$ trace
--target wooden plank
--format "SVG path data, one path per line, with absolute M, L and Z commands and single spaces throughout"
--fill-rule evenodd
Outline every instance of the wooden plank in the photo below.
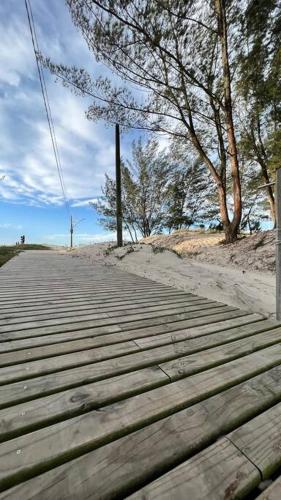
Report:
M 227 307 L 223 304 L 214 302 L 204 302 L 206 303 L 185 305 L 173 307 L 163 307 L 158 311 L 156 306 L 147 312 L 137 310 L 137 312 L 132 311 L 128 312 L 120 311 L 108 312 L 104 313 L 100 312 L 86 314 L 77 321 L 73 322 L 73 317 L 68 318 L 52 319 L 32 321 L 28 321 L 17 325 L 9 324 L 9 322 L 5 325 L 0 327 L 0 334 L 14 331 L 26 333 L 36 329 L 40 330 L 55 327 L 56 329 L 67 328 L 67 325 L 72 324 L 71 329 L 91 327 L 96 325 L 111 324 L 118 322 L 134 321 L 144 319 L 155 318 L 188 312 L 199 311 L 207 309 L 219 309 Z
M 27 319 L 25 318 L 35 317 L 39 319 L 46 319 L 45 316 L 52 314 L 53 317 L 58 314 L 67 316 L 71 313 L 74 315 L 76 311 L 84 315 L 83 311 L 99 309 L 97 310 L 109 309 L 112 311 L 116 310 L 120 311 L 126 309 L 146 308 L 148 305 L 151 306 L 174 304 L 201 303 L 200 299 L 192 298 L 189 299 L 182 296 L 175 296 L 171 295 L 163 298 L 159 297 L 150 299 L 145 298 L 137 300 L 133 299 L 127 302 L 120 301 L 116 303 L 101 301 L 98 305 L 96 302 L 74 305 L 76 304 L 68 305 L 57 305 L 57 307 L 52 307 L 48 306 L 37 308 L 33 308 L 30 310 L 23 310 L 19 312 L 12 312 L 1 314 L 1 324 L 7 320 L 13 320 L 14 323 L 18 323 Z
M 30 302 L 26 303 L 19 301 L 15 301 L 15 303 L 11 305 L 4 305 L 0 302 L 0 311 L 4 314 L 15 311 L 19 311 L 22 312 L 26 310 L 33 310 L 34 308 L 49 307 L 56 305 L 62 307 L 65 305 L 74 305 L 82 303 L 92 304 L 93 302 L 99 304 L 104 302 L 105 298 L 99 297 L 98 296 L 94 297 L 92 293 L 82 294 L 75 297 L 68 297 L 62 298 L 58 297 L 54 299 L 40 300 L 34 303 Z M 137 299 L 149 298 L 170 296 L 181 292 L 174 290 L 160 292 L 152 291 L 144 293 L 140 291 L 134 293 L 133 297 Z M 124 294 L 120 293 L 120 295 L 108 295 L 106 299 L 107 303 L 115 303 L 113 302 L 122 303 L 132 301 L 132 294 L 128 293 Z M 186 296 L 186 298 L 194 298 L 189 294 L 183 294 L 175 296 Z
M 193 317 L 202 317 L 204 312 L 209 315 L 216 314 L 219 312 L 228 312 L 236 311 L 236 308 L 225 306 L 212 307 L 208 306 L 202 306 L 194 311 L 190 310 L 187 312 L 179 312 L 173 311 L 173 314 L 153 313 L 125 316 L 118 318 L 118 322 L 113 318 L 108 317 L 101 319 L 92 320 L 88 321 L 72 322 L 66 324 L 41 327 L 35 327 L 30 329 L 14 330 L 8 327 L 9 331 L 1 332 L 0 341 L 12 340 L 16 339 L 32 337 L 57 333 L 72 332 L 81 332 L 86 329 L 92 329 L 92 335 L 96 334 L 111 333 L 125 329 L 142 328 L 146 326 L 150 327 L 155 325 L 189 319 Z
M 81 351 L 77 354 L 76 352 L 64 355 L 46 358 L 36 361 L 32 361 L 20 364 L 14 364 L 0 368 L 0 384 L 6 384 L 13 381 L 25 379 L 62 370 L 68 368 L 86 365 L 108 359 L 113 361 L 115 357 L 119 359 L 119 356 L 139 352 L 140 348 L 132 341 L 121 343 L 119 343 L 109 346 L 85 350 L 86 351 Z M 168 352 L 162 355 L 162 359 L 167 359 L 170 357 Z M 9 356 L 9 353 L 3 356 Z M 17 354 L 18 350 L 14 353 Z
M 0 442 L 9 439 L 19 434 L 24 433 L 54 422 L 87 412 L 105 405 L 168 383 L 170 379 L 157 367 L 152 367 L 126 374 L 61 392 L 25 403 L 18 404 L 9 408 L 0 410 Z
M 24 497 L 28 499 L 30 494 L 34 499 L 49 500 L 53 498 L 66 499 L 70 498 L 84 500 L 91 494 L 93 498 L 106 499 L 116 497 L 123 498 L 133 489 L 138 487 L 175 466 L 217 438 L 220 434 L 225 433 L 249 418 L 255 412 L 262 411 L 264 404 L 268 405 L 272 404 L 272 394 L 275 393 L 276 398 L 280 397 L 280 367 L 274 369 L 189 408 L 165 418 L 148 426 L 56 468 L 3 494 L 0 498 L 16 500 L 19 492 L 24 492 Z M 261 391 L 266 393 L 265 402 L 260 397 Z M 275 392 L 275 380 L 279 381 L 279 389 Z M 269 385 L 274 391 L 264 391 Z M 68 477 L 72 478 L 71 484 Z
M 34 361 L 30 361 L 14 365 L 13 360 L 20 356 L 20 351 L 2 355 L 2 363 L 10 365 L 0 368 L 0 384 L 6 384 L 14 381 L 21 380 L 67 369 L 76 366 L 81 366 L 93 363 L 97 365 L 92 367 L 92 371 L 102 373 L 102 363 L 107 365 L 107 374 L 116 367 L 127 366 L 146 366 L 161 363 L 160 367 L 167 374 L 172 381 L 213 366 L 230 361 L 241 356 L 280 342 L 281 334 L 281 327 L 254 335 L 250 331 L 250 337 L 240 338 L 243 333 L 239 328 L 236 332 L 239 340 L 231 341 L 231 333 L 227 332 L 213 334 L 212 336 L 200 337 L 147 350 L 143 353 L 134 341 L 119 343 L 103 347 L 90 349 L 58 356 L 49 357 Z M 227 343 L 223 344 L 222 334 Z M 106 362 L 101 360 L 110 360 Z
M 131 288 L 123 287 L 121 291 L 117 289 L 103 292 L 98 290 L 93 290 L 91 287 L 87 290 L 82 290 L 80 289 L 76 291 L 78 292 L 68 291 L 63 294 L 54 294 L 46 296 L 40 297 L 35 297 L 34 292 L 32 296 L 28 298 L 23 298 L 21 296 L 20 300 L 11 297 L 10 299 L 4 300 L 2 298 L 1 304 L 1 308 L 11 307 L 13 305 L 18 305 L 31 303 L 35 304 L 42 301 L 60 300 L 73 299 L 83 297 L 93 297 L 97 296 L 106 298 L 111 297 L 130 296 L 135 293 L 142 291 L 144 295 L 151 293 L 156 293 L 154 292 L 158 289 L 150 286 L 144 287 L 137 285 Z M 169 291 L 172 289 L 168 288 L 162 288 L 161 291 Z
M 214 314 L 210 314 L 208 310 L 202 312 L 198 318 L 197 312 L 189 313 L 189 319 L 167 322 L 165 317 L 161 323 L 159 320 L 155 326 L 149 326 L 143 325 L 143 322 L 136 322 L 135 327 L 129 330 L 127 324 L 113 325 L 95 328 L 40 336 L 13 340 L 15 336 L 9 334 L 8 339 L 2 333 L 0 345 L 0 352 L 5 352 L 6 350 L 14 350 L 32 347 L 47 345 L 81 339 L 95 338 L 97 343 L 96 346 L 108 345 L 132 339 L 161 334 L 163 332 L 173 332 L 178 330 L 194 328 L 201 325 L 208 326 L 224 319 L 237 318 L 241 318 L 247 316 L 243 311 L 235 310 Z
M 20 492 L 20 498 L 42 494 L 37 482 L 41 479 L 53 498 L 60 498 L 60 492 L 74 494 L 80 500 L 82 492 L 93 498 L 123 497 L 164 473 L 171 474 L 182 460 L 189 471 L 188 462 L 197 457 L 190 458 L 222 435 L 233 430 L 281 400 L 281 360 L 281 326 L 257 316 L 254 321 L 248 313 L 194 296 L 182 294 L 178 299 L 168 294 L 178 292 L 167 287 L 119 270 L 89 265 L 81 260 L 51 253 L 39 254 L 32 259 L 26 254 L 16 260 L 16 265 L 6 268 L 3 287 L 0 292 L 0 326 L 1 338 L 0 367 L 0 437 L 3 441 L 0 451 L 0 483 L 2 488 L 18 484 L 27 488 Z M 223 439 L 235 452 L 235 457 L 227 453 L 221 463 L 214 458 L 209 490 L 213 494 L 212 480 L 225 473 L 228 479 L 225 494 L 238 496 L 246 491 L 253 475 L 232 477 L 235 462 L 239 470 L 240 457 L 258 471 L 248 456 L 228 438 Z M 207 478 L 202 461 L 196 478 L 188 481 L 189 492 L 200 487 L 200 474 Z M 186 481 L 176 481 L 176 491 L 185 499 Z M 119 283 L 125 291 L 124 295 L 117 294 Z M 142 290 L 134 303 L 134 290 Z M 222 323 L 223 317 L 228 323 L 224 329 Z M 22 295 L 27 302 L 20 303 Z M 263 373 L 268 368 L 271 373 Z
M 145 306 L 134 304 L 131 306 L 128 305 L 117 309 L 112 308 L 112 306 L 104 303 L 102 307 L 90 308 L 88 306 L 88 311 L 75 310 L 75 309 L 69 312 L 60 312 L 44 314 L 37 314 L 27 315 L 23 318 L 16 319 L 7 317 L 0 320 L 0 328 L 4 326 L 5 330 L 7 325 L 14 325 L 14 329 L 23 329 L 26 323 L 31 324 L 33 322 L 37 325 L 42 326 L 52 324 L 56 324 L 54 320 L 57 320 L 57 324 L 63 324 L 73 320 L 73 318 L 77 318 L 82 321 L 92 318 L 94 312 L 94 318 L 103 317 L 98 315 L 106 313 L 107 317 L 115 317 L 117 318 L 124 315 L 133 315 L 145 312 L 158 312 L 168 310 L 172 312 L 174 309 L 179 310 L 179 309 L 186 310 L 186 308 L 193 310 L 198 310 L 200 306 L 208 305 L 210 306 L 215 305 L 215 302 L 205 299 L 192 301 L 185 300 L 183 301 L 175 301 L 173 300 L 164 302 L 164 304 L 158 303 L 146 304 Z
M 277 401 L 281 399 L 281 367 L 279 366 L 186 409 L 173 414 L 113 443 L 106 445 L 105 449 L 95 451 L 89 456 L 81 459 L 83 463 L 82 467 L 88 474 L 87 482 L 92 485 L 91 489 L 100 493 L 105 490 L 107 495 L 111 496 L 114 488 L 120 494 L 120 488 L 127 490 L 132 486 L 136 487 L 143 481 L 154 477 L 166 468 L 171 468 L 221 435 L 231 430 Z M 90 385 L 76 391 L 68 391 L 52 397 L 42 398 L 27 404 L 18 405 L 9 409 L 0 411 L 1 423 L 1 439 L 10 438 L 17 432 L 26 432 L 32 428 L 49 423 L 55 418 L 69 417 L 75 412 L 89 411 L 94 403 L 96 408 L 118 394 L 118 386 L 121 386 L 121 397 L 126 395 L 121 377 L 112 380 L 112 389 L 108 383 Z M 143 375 L 140 371 L 135 381 L 128 378 L 128 382 L 133 384 L 132 390 L 140 389 Z M 71 464 L 63 466 L 66 473 L 60 477 L 69 477 L 69 470 L 75 467 Z M 199 375 L 191 378 L 191 382 L 195 387 L 198 381 L 202 385 Z M 260 399 L 260 391 L 269 388 L 264 399 Z M 145 374 L 145 382 L 149 384 L 148 374 Z M 156 381 L 160 383 L 164 381 L 160 378 Z M 110 395 L 106 394 L 110 387 Z M 86 402 L 87 411 L 83 406 Z M 209 376 L 214 376 L 210 370 Z M 279 381 L 276 386 L 277 376 Z M 87 480 L 83 475 L 83 481 Z M 145 444 L 149 442 L 149 447 Z
M 266 330 L 275 329 L 278 327 L 276 323 L 268 320 L 260 320 L 252 322 L 252 319 L 256 319 L 255 315 L 247 317 L 240 317 L 235 320 L 224 321 L 214 325 L 205 325 L 202 327 L 197 329 L 183 330 L 176 331 L 172 333 L 164 334 L 158 336 L 153 336 L 135 339 L 136 344 L 142 349 L 149 349 L 164 345 L 185 343 L 190 345 L 197 342 L 193 339 L 197 338 L 198 345 L 206 343 L 206 349 L 209 341 L 214 346 L 233 340 L 257 334 Z M 163 343 L 163 335 L 166 336 Z M 227 323 L 224 329 L 224 323 Z M 239 325 L 235 327 L 235 323 Z M 230 328 L 227 328 L 228 323 Z M 170 342 L 167 341 L 170 337 Z M 234 325 L 232 328 L 230 324 Z
M 0 345 L 0 367 L 18 364 L 19 363 L 32 361 L 70 353 L 77 352 L 99 347 L 103 344 L 103 337 L 98 337 L 91 339 L 85 339 L 38 347 L 8 352 L 2 349 L 7 343 Z M 252 323 L 244 325 L 242 320 L 242 324 L 238 327 L 213 333 L 212 335 L 198 336 L 190 334 L 188 339 L 184 341 L 184 345 L 178 342 L 178 346 L 185 345 L 189 348 L 187 352 L 195 352 L 202 349 L 213 347 L 242 338 L 253 335 L 263 331 L 267 330 L 267 322 Z M 137 338 L 135 341 L 136 346 L 143 350 L 142 344 L 142 340 Z M 128 342 L 132 336 L 128 331 L 128 338 L 123 334 L 124 341 Z M 149 342 L 144 345 L 147 346 L 149 347 Z M 126 343 L 123 348 L 126 349 Z M 115 344 L 110 343 L 111 346 Z M 121 349 L 121 342 L 119 344 Z
M 0 408 L 23 401 L 49 394 L 88 383 L 123 374 L 124 373 L 144 368 L 155 364 L 141 353 L 136 360 L 136 354 L 112 359 L 89 365 L 85 365 L 33 378 L 0 386 Z M 271 356 L 273 356 L 272 366 L 278 363 L 281 347 L 277 345 L 262 351 L 260 355 L 271 362 Z M 197 356 L 198 359 L 203 356 L 203 353 L 191 356 Z M 208 365 L 206 365 L 204 370 L 208 370 Z M 191 367 L 190 374 L 194 373 Z M 234 362 L 238 363 L 239 359 Z M 222 364 L 222 371 L 224 369 Z
M 161 293 L 167 293 L 173 291 L 177 291 L 178 293 L 187 294 L 186 292 L 161 285 L 159 286 L 152 284 L 148 282 L 144 284 L 137 282 L 133 284 L 123 285 L 121 290 L 118 291 L 118 285 L 114 286 L 112 282 L 109 288 L 105 290 L 98 284 L 94 285 L 86 285 L 80 284 L 76 286 L 71 286 L 65 285 L 65 288 L 55 289 L 50 285 L 50 290 L 42 291 L 44 290 L 37 289 L 36 285 L 30 285 L 29 289 L 15 295 L 11 292 L 9 297 L 6 292 L 1 299 L 2 305 L 6 307 L 6 303 L 17 302 L 21 303 L 24 301 L 34 302 L 48 300 L 56 296 L 60 299 L 70 297 L 76 298 L 80 295 L 91 295 L 94 297 L 118 297 L 120 292 L 124 295 L 128 295 L 134 291 L 138 293 L 142 292 L 144 294 L 149 291 Z M 34 292 L 36 289 L 36 295 Z
M 280 343 L 281 337 L 281 329 L 280 327 L 273 330 L 254 335 L 249 338 L 241 339 L 240 340 L 205 351 L 199 356 L 195 354 L 170 361 L 159 365 L 164 372 L 169 376 L 171 380 L 176 380 L 183 377 L 204 369 L 205 366 L 211 367 L 217 364 L 223 363 L 239 357 L 275 343 Z M 179 346 L 178 342 L 175 346 Z
M 226 439 L 222 439 L 216 443 L 177 468 L 169 474 L 149 485 L 138 493 L 127 498 L 135 498 L 148 499 L 152 498 L 169 499 L 173 498 L 199 500 L 225 500 L 243 497 L 259 483 L 259 471 Z M 55 498 L 62 500 L 85 500 L 89 498 L 102 500 L 109 497 L 103 496 L 97 496 L 96 490 L 87 490 L 87 485 L 83 484 L 81 480 L 84 474 L 83 469 L 74 470 L 71 476 L 72 489 L 69 480 L 67 490 L 59 489 L 57 484 L 51 484 L 45 474 L 40 477 L 40 481 L 30 481 L 22 485 L 22 491 L 19 486 L 0 495 L 1 500 L 8 499 L 19 499 L 15 495 L 23 493 L 26 500 L 34 499 L 51 500 Z M 60 496 L 54 497 L 54 491 Z M 31 482 L 34 489 L 30 489 Z
M 260 314 L 249 314 L 248 315 L 227 319 L 211 324 L 202 325 L 202 326 L 191 329 L 180 329 L 176 331 L 160 334 L 156 336 L 148 336 L 137 340 L 138 345 L 143 349 L 150 348 L 171 343 L 187 340 L 196 336 L 208 335 L 220 331 L 234 328 L 235 327 L 243 327 L 248 324 L 255 323 L 257 330 L 262 327 L 268 330 L 277 326 L 277 322 L 264 319 Z M 0 347 L 0 353 L 1 351 L 1 345 Z
M 88 275 L 86 276 L 81 272 L 77 275 L 69 275 L 70 279 L 66 284 L 64 281 L 64 276 L 60 273 L 61 269 L 59 269 L 55 276 L 49 277 L 49 281 L 45 279 L 46 275 L 41 268 L 41 273 L 38 273 L 38 279 L 30 277 L 28 281 L 21 268 L 17 270 L 18 275 L 21 276 L 21 280 L 15 280 L 14 282 L 10 281 L 10 287 L 7 287 L 0 291 L 0 297 L 6 294 L 14 288 L 19 287 L 22 289 L 27 288 L 28 283 L 31 292 L 32 287 L 35 286 L 40 290 L 52 290 L 52 284 L 59 288 L 62 288 L 67 285 L 74 286 L 78 286 L 78 285 L 90 287 L 97 289 L 106 290 L 111 288 L 111 285 L 118 287 L 119 283 L 131 285 L 143 285 L 158 288 L 167 288 L 169 286 L 146 278 L 125 272 L 120 274 L 116 269 L 108 275 L 106 275 L 104 265 L 100 269 L 87 267 Z M 3 277 L 1 273 L 0 278 L 2 283 Z M 97 275 L 100 270 L 102 275 Z M 62 278 L 58 280 L 58 275 Z M 74 272 L 72 268 L 71 273 Z
M 108 294 L 120 294 L 120 283 L 116 282 L 116 286 L 112 282 L 107 288 L 100 286 L 96 288 L 92 286 L 77 287 L 77 291 L 73 290 L 69 290 L 68 287 L 59 291 L 53 291 L 51 287 L 50 290 L 42 291 L 36 291 L 36 299 L 47 299 L 58 296 L 70 295 L 78 295 L 84 292 L 106 296 Z M 157 289 L 163 290 L 167 290 L 169 288 L 167 286 L 158 284 L 152 284 L 148 281 L 145 283 L 140 284 L 137 280 L 135 283 L 122 284 L 122 290 L 128 293 L 140 290 L 142 290 L 144 294 L 146 290 Z M 18 292 L 15 290 L 8 294 L 4 293 L 1 298 L 1 303 L 15 302 L 17 298 L 22 299 L 22 292 Z M 31 291 L 24 294 L 25 300 L 31 299 L 34 300 L 34 290 L 29 290 Z
M 260 471 L 264 480 L 268 478 L 281 466 L 281 403 L 268 410 L 230 434 L 229 438 L 256 466 Z
M 262 494 L 257 497 L 257 500 L 280 500 L 281 496 L 281 478 L 279 477 L 278 479 L 273 482 L 273 484 L 268 487 Z
M 259 484 L 260 480 L 259 472 L 247 458 L 233 446 L 234 445 L 224 438 L 173 470 L 129 497 L 131 499 L 169 499 L 173 498 L 185 500 L 187 499 L 198 500 L 224 500 L 244 497 Z
M 204 372 L 194 377 L 163 386 L 105 407 L 101 410 L 90 412 L 16 438 L 1 444 L 0 453 L 1 468 L 0 473 L 0 486 L 4 488 L 32 475 L 39 473 L 63 462 L 69 460 L 120 437 L 173 413 L 221 390 L 241 381 L 249 376 L 250 357 L 238 360 L 230 366 L 224 365 L 224 370 L 216 368 L 208 373 Z M 258 359 L 256 355 L 252 365 L 251 373 L 257 369 Z M 261 361 L 265 367 L 265 357 L 261 357 Z

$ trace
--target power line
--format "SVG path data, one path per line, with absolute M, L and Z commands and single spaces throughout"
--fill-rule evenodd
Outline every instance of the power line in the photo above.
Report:
M 57 142 L 54 124 L 51 111 L 47 89 L 44 75 L 43 71 L 38 55 L 39 51 L 39 47 L 31 5 L 29 0 L 25 0 L 25 4 L 33 48 L 38 72 L 41 90 L 48 123 L 51 140 L 57 169 L 61 188 L 66 209 L 69 216 L 70 216 L 70 212 L 69 203 L 67 198 L 63 173 Z

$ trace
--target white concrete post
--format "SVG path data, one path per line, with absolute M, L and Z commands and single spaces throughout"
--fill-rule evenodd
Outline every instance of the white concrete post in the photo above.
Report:
M 275 196 L 276 212 L 276 272 L 276 319 L 281 321 L 281 168 L 278 168 L 276 172 Z

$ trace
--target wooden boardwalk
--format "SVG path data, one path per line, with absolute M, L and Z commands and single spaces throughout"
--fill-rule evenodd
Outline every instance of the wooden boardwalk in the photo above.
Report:
M 110 267 L 92 266 L 84 260 L 50 251 L 23 252 L 0 269 L 0 500 L 72 500 L 129 498 L 144 499 L 227 500 L 237 498 L 281 499 L 281 482 L 279 478 L 263 495 L 259 490 L 260 482 L 273 476 L 281 466 L 281 326 L 256 314 L 252 314 L 163 285 Z

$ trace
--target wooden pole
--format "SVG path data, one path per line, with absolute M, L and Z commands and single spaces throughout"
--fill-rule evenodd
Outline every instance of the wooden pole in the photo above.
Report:
M 70 246 L 72 249 L 73 245 L 73 220 L 71 215 L 70 222 Z
M 121 175 L 121 171 L 120 148 L 120 135 L 119 124 L 116 124 L 115 131 L 115 135 L 116 157 L 116 215 L 117 237 L 117 247 L 123 247 L 122 222 L 122 196 Z
M 276 233 L 276 319 L 281 321 L 281 168 L 277 168 L 276 173 L 275 198 L 276 208 L 276 220 L 277 224 Z

